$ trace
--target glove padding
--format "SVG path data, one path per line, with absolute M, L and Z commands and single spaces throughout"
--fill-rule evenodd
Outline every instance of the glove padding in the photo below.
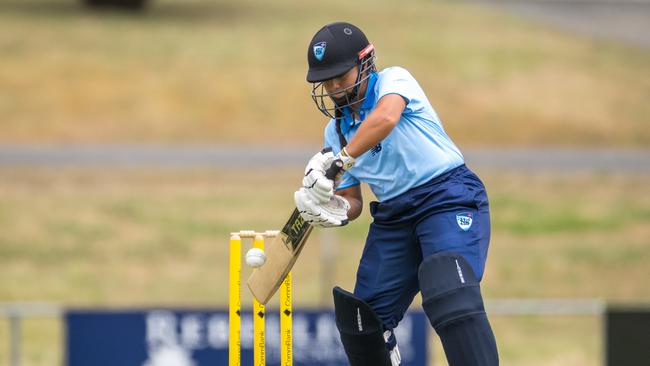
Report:
M 343 148 L 340 153 L 335 156 L 330 149 L 321 151 L 313 156 L 308 163 L 305 171 L 305 175 L 303 179 L 303 187 L 306 188 L 313 201 L 319 204 L 325 204 L 329 202 L 334 193 L 335 181 L 326 177 L 326 171 L 334 164 L 336 160 L 340 160 L 339 164 L 342 164 L 342 171 L 349 170 L 355 163 L 355 159 L 349 156 Z
M 331 165 L 335 158 L 334 154 L 330 151 L 324 153 L 320 152 L 314 155 L 309 161 L 305 169 L 305 175 L 303 179 L 303 186 L 313 202 L 319 204 L 326 204 L 334 194 L 334 183 L 332 180 L 325 178 L 325 171 Z
M 326 203 L 322 204 L 316 203 L 312 198 L 308 189 L 303 187 L 294 193 L 294 198 L 296 206 L 304 220 L 314 226 L 321 227 L 334 227 L 343 226 L 348 223 L 347 213 L 350 208 L 349 202 L 343 197 L 336 195 L 332 195 Z

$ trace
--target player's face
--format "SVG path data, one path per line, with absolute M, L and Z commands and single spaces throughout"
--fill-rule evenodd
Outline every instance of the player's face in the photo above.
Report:
M 354 66 L 346 72 L 338 77 L 323 81 L 312 83 L 312 89 L 311 96 L 318 109 L 325 115 L 330 118 L 340 118 L 346 107 L 354 111 L 358 112 L 364 100 L 369 80 L 372 75 L 376 70 L 374 63 L 374 53 L 367 56 L 361 61 L 361 65 Z
M 338 105 L 344 105 L 353 102 L 350 106 L 354 109 L 358 108 L 359 102 L 350 101 L 352 95 L 354 92 L 354 86 L 357 82 L 359 70 L 358 66 L 355 66 L 343 75 L 323 82 L 323 86 L 334 102 Z M 363 81 L 359 87 L 358 94 L 354 99 L 358 100 L 362 99 L 365 94 L 367 83 L 367 81 Z
M 349 89 L 356 82 L 358 74 L 358 67 L 356 66 L 344 74 L 338 77 L 331 79 L 325 81 L 323 85 L 327 93 L 337 99 L 344 98 L 346 93 L 346 89 Z

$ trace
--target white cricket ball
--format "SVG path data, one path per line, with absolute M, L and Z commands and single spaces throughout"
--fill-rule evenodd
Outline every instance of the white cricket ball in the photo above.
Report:
M 252 248 L 248 250 L 245 256 L 245 261 L 247 265 L 252 267 L 257 268 L 263 265 L 266 260 L 266 256 L 263 250 L 258 248 Z

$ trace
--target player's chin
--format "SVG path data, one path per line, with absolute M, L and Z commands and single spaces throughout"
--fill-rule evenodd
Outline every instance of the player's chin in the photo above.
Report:
M 343 106 L 349 103 L 345 95 L 343 93 L 341 97 L 337 97 L 333 96 L 331 98 L 333 102 L 336 106 Z

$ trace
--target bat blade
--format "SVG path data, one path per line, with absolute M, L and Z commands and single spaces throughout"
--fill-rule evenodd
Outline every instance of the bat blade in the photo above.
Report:
M 301 251 L 313 228 L 310 224 L 305 221 L 300 215 L 296 208 L 277 237 L 274 238 L 270 243 L 266 245 L 265 251 L 267 258 L 265 264 L 254 271 L 248 279 L 247 284 L 254 297 L 262 304 L 266 304 L 278 290 L 287 274 L 288 274 L 298 258 Z

